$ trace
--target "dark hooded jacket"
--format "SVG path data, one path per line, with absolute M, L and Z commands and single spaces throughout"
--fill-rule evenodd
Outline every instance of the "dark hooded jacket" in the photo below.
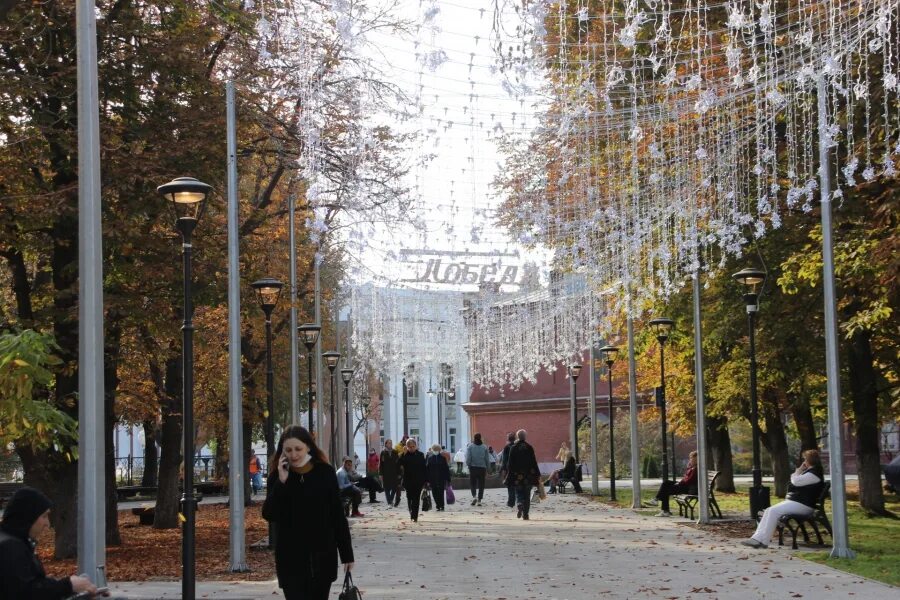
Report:
M 59 580 L 47 577 L 45 572 L 34 550 L 36 541 L 30 539 L 28 535 L 32 526 L 39 517 L 52 506 L 52 502 L 42 493 L 34 488 L 25 487 L 16 491 L 5 510 L 0 528 L 0 600 L 55 600 L 65 598 L 73 594 L 72 582 L 67 578 Z

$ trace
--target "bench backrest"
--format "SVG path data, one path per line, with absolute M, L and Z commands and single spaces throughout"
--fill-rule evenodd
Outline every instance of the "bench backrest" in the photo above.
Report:
M 580 463 L 576 468 L 574 475 L 574 481 L 579 482 L 583 481 L 583 475 L 582 466 Z
M 816 502 L 815 510 L 824 512 L 824 506 L 825 500 L 829 497 L 830 493 L 831 482 L 824 482 L 822 490 Z
M 715 484 L 720 474 L 720 471 L 711 472 L 707 471 L 708 483 L 708 493 L 711 497 L 714 494 Z

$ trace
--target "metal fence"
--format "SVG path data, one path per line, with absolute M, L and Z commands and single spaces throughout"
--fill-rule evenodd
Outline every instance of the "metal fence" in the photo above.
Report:
M 116 482 L 121 485 L 137 485 L 142 481 L 144 473 L 144 457 L 126 456 L 128 457 L 116 457 L 115 462 Z M 228 473 L 222 472 L 217 472 L 215 459 L 214 455 L 199 455 L 194 458 L 194 481 L 203 482 L 217 480 L 225 477 Z

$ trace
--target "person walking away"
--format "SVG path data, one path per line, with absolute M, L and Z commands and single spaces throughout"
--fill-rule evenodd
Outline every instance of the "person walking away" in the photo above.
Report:
M 497 467 L 497 456 L 492 446 L 489 446 L 488 449 L 489 456 L 490 472 L 492 475 L 496 473 Z
M 450 472 L 449 467 L 445 458 L 441 453 L 441 447 L 437 444 L 432 446 L 432 454 L 426 461 L 426 472 L 427 478 L 435 504 L 436 511 L 444 511 L 445 507 L 445 492 L 447 484 L 450 482 Z
M 465 449 L 461 448 L 455 453 L 453 461 L 456 463 L 457 470 L 456 471 L 456 476 L 463 476 L 463 465 L 466 459 L 466 453 Z
M 337 470 L 336 475 L 339 491 L 340 498 L 350 498 L 352 509 L 351 517 L 360 517 L 365 516 L 359 511 L 359 507 L 362 497 L 362 492 L 360 488 L 355 485 L 351 476 L 352 470 L 352 459 L 349 457 L 344 457 L 341 468 Z
M 23 487 L 15 492 L 7 505 L 0 523 L 0 598 L 12 600 L 62 600 L 76 594 L 97 594 L 97 589 L 88 578 L 75 575 L 61 579 L 48 578 L 35 551 L 37 540 L 51 525 L 49 516 L 52 503 L 47 496 L 35 488 Z
M 516 439 L 514 432 L 509 432 L 507 438 L 507 443 L 500 455 L 500 477 L 506 486 L 508 495 L 507 500 L 507 506 L 511 508 L 515 506 L 515 486 L 508 481 L 508 469 L 509 453 Z
M 265 501 L 262 508 L 263 519 L 274 524 L 276 534 L 275 555 L 277 580 L 286 600 L 327 600 L 332 582 L 338 577 L 338 556 L 346 572 L 352 569 L 354 560 L 349 527 L 340 498 L 336 473 L 307 430 L 299 425 L 291 425 L 285 429 L 280 438 L 269 468 Z
M 480 505 L 484 495 L 485 475 L 490 463 L 490 459 L 488 449 L 484 444 L 480 433 L 475 433 L 473 437 L 473 442 L 468 447 L 466 451 L 466 464 L 469 470 L 470 476 L 470 486 L 472 498 L 471 505 Z
M 379 477 L 379 469 L 380 457 L 376 452 L 375 448 L 370 448 L 369 453 L 367 458 L 366 469 L 366 475 L 373 477 Z
M 400 500 L 399 481 L 399 456 L 393 448 L 393 444 L 391 439 L 386 439 L 384 443 L 384 448 L 380 454 L 379 469 L 382 479 L 382 483 L 385 490 L 386 501 L 389 506 L 397 506 Z
M 418 522 L 421 492 L 427 481 L 425 457 L 417 448 L 416 440 L 409 438 L 406 443 L 406 452 L 399 459 L 402 486 L 406 490 L 409 513 L 413 522 Z
M 509 473 L 506 477 L 514 483 L 517 507 L 517 517 L 529 521 L 530 501 L 532 487 L 540 483 L 540 472 L 533 447 L 526 442 L 526 432 L 523 428 L 516 432 L 516 441 L 510 451 L 509 456 Z
M 257 454 L 251 450 L 251 456 L 248 467 L 251 483 L 251 489 L 252 495 L 259 493 L 262 487 L 262 464 Z
M 556 457 L 558 461 L 561 465 L 564 465 L 568 457 L 571 453 L 566 442 L 563 442 L 558 453 Z
M 450 452 L 446 450 L 446 446 L 440 446 L 441 450 L 440 453 L 441 455 L 445 460 L 449 467 L 450 463 L 452 462 L 452 458 Z
M 696 467 L 697 461 L 697 451 L 692 451 L 689 455 L 689 462 L 687 470 L 681 480 L 677 482 L 669 481 L 663 481 L 654 499 L 660 502 L 661 506 L 661 510 L 656 516 L 663 517 L 667 517 L 671 516 L 669 499 L 672 495 L 683 494 L 697 494 L 697 486 L 698 476 Z
M 803 460 L 792 475 L 785 500 L 766 509 L 763 513 L 755 532 L 749 539 L 741 541 L 741 544 L 756 548 L 767 548 L 770 540 L 777 527 L 779 518 L 784 515 L 792 514 L 810 517 L 814 512 L 816 503 L 824 488 L 824 473 L 818 451 L 811 449 L 803 452 Z

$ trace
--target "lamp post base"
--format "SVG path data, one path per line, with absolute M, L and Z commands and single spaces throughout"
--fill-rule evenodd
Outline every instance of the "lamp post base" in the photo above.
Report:
M 760 485 L 751 487 L 749 491 L 750 499 L 750 511 L 751 517 L 754 521 L 758 521 L 760 512 L 770 507 L 770 487 Z

